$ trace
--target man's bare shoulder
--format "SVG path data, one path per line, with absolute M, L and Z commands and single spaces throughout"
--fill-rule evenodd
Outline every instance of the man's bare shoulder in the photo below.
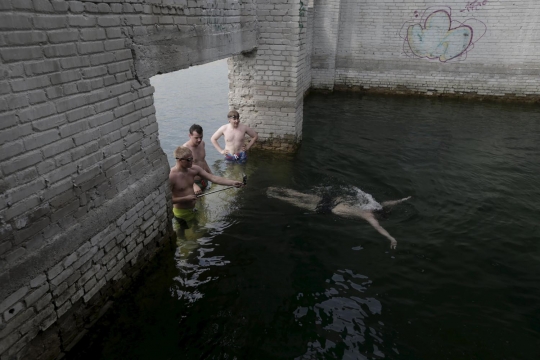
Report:
M 169 177 L 169 181 L 173 183 L 178 176 L 178 170 L 174 167 L 173 166 L 170 170 Z
M 196 155 L 194 154 L 199 153 L 204 150 L 205 145 L 204 141 L 200 141 L 202 142 L 198 144 L 200 145 L 194 146 L 189 149 L 191 149 L 193 155 Z
M 226 125 L 223 125 L 216 130 L 214 134 L 214 135 L 222 133 L 225 131 L 228 125 L 229 124 L 224 124 Z

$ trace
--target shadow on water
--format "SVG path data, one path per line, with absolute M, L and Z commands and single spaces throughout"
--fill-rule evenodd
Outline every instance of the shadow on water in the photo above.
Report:
M 72 359 L 382 359 L 532 359 L 540 356 L 540 255 L 538 218 L 540 191 L 540 126 L 535 106 L 449 100 L 335 94 L 322 96 L 312 94 L 305 102 L 303 145 L 295 155 L 273 155 L 254 151 L 245 168 L 228 168 L 218 160 L 214 164 L 214 172 L 239 179 L 242 172 L 249 174 L 248 186 L 242 190 L 231 189 L 209 196 L 199 204 L 202 214 L 201 226 L 162 252 L 126 295 L 121 298 L 67 358 Z M 398 250 L 390 250 L 387 240 L 366 223 L 329 214 L 322 215 L 267 196 L 267 187 L 279 187 L 309 193 L 322 186 L 353 185 L 372 195 L 378 202 L 412 195 L 413 199 L 394 208 L 387 218 L 379 221 L 398 240 Z

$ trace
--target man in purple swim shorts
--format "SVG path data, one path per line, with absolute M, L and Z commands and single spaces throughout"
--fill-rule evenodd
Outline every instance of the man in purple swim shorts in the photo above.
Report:
M 228 154 L 230 153 L 225 154 L 225 160 L 230 162 L 245 163 L 247 160 L 247 152 L 245 151 L 241 151 L 241 152 L 233 154 Z
M 251 148 L 258 138 L 258 134 L 248 126 L 240 123 L 239 114 L 236 110 L 233 110 L 228 113 L 228 119 L 229 123 L 220 127 L 211 137 L 211 141 L 217 151 L 224 155 L 226 160 L 231 162 L 244 163 L 247 161 L 247 151 Z M 225 149 L 221 148 L 217 140 L 222 136 L 225 138 Z M 245 143 L 245 135 L 252 137 L 247 145 Z

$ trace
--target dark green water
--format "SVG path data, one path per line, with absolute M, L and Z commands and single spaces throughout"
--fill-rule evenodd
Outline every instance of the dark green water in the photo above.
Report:
M 245 168 L 228 168 L 217 160 L 213 168 L 231 177 L 245 171 L 249 176 L 249 187 L 206 197 L 202 207 L 202 228 L 160 254 L 149 270 L 105 316 L 67 358 L 72 359 L 512 359 L 538 359 L 540 354 L 540 231 L 538 224 L 540 209 L 540 124 L 538 106 L 400 97 L 384 97 L 336 94 L 309 96 L 305 102 L 303 145 L 297 154 L 284 157 L 254 152 Z M 286 187 L 309 193 L 317 186 L 354 185 L 382 201 L 413 195 L 411 200 L 395 207 L 381 224 L 398 240 L 397 250 L 390 250 L 388 241 L 366 222 L 345 219 L 334 215 L 317 215 L 265 195 L 269 186 Z

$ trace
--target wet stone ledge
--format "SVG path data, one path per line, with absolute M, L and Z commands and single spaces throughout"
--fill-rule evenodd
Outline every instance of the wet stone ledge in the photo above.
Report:
M 396 95 L 454 98 L 465 99 L 480 101 L 522 102 L 523 103 L 540 103 L 540 95 L 536 94 L 518 94 L 514 93 L 494 94 L 483 94 L 477 91 L 441 91 L 434 89 L 418 90 L 420 89 L 410 89 L 403 86 L 391 87 L 371 87 L 357 86 L 335 85 L 333 91 L 342 92 L 353 92 L 369 94 Z M 323 89 L 311 89 L 312 92 L 323 93 L 328 93 L 332 92 L 331 90 Z

